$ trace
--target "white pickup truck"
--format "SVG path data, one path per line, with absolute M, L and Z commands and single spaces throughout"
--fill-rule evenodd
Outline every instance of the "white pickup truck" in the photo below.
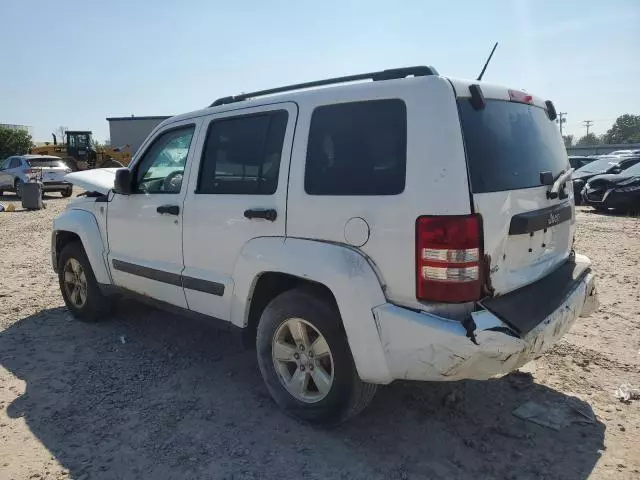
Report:
M 108 316 L 112 293 L 134 294 L 164 306 L 227 321 L 240 328 L 256 346 L 258 362 L 268 390 L 285 411 L 308 422 L 333 425 L 359 412 L 371 400 L 377 385 L 400 379 L 427 381 L 489 378 L 510 372 L 542 354 L 566 332 L 579 315 L 588 315 L 598 304 L 589 259 L 572 251 L 575 221 L 569 162 L 556 124 L 554 104 L 521 91 L 484 83 L 444 78 L 431 67 L 410 67 L 320 81 L 218 99 L 209 108 L 167 119 L 150 134 L 128 168 L 71 173 L 66 179 L 87 190 L 53 221 L 52 260 L 66 305 L 77 318 L 91 322 Z

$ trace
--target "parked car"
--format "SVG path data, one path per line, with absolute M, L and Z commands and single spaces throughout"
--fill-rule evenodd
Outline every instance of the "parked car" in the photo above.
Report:
M 572 253 L 575 226 L 572 196 L 565 188 L 570 176 L 566 151 L 555 122 L 554 104 L 521 91 L 475 81 L 448 79 L 429 67 L 412 67 L 319 81 L 218 99 L 208 108 L 170 118 L 157 126 L 140 148 L 129 168 L 76 172 L 67 178 L 88 190 L 53 221 L 52 260 L 68 310 L 80 320 L 95 321 L 108 316 L 112 293 L 123 293 L 186 312 L 230 322 L 256 347 L 258 364 L 269 393 L 286 412 L 311 423 L 334 424 L 360 412 L 372 398 L 377 386 L 399 379 L 427 381 L 486 379 L 510 372 L 542 354 L 564 335 L 579 315 L 589 315 L 597 303 L 589 258 Z
M 617 173 L 598 175 L 591 178 L 586 184 L 582 193 L 583 203 L 592 206 L 598 210 L 607 210 L 611 208 L 624 211 L 630 211 L 635 212 L 640 211 L 640 163 L 636 162 L 635 164 Z
M 13 191 L 19 199 L 21 195 L 21 185 L 28 182 L 35 181 L 41 182 L 43 193 L 52 192 L 60 192 L 63 197 L 70 197 L 72 194 L 73 185 L 63 178 L 72 171 L 59 157 L 52 156 L 30 155 L 23 155 L 10 157 L 0 164 L 0 195 L 5 191 Z
M 607 155 L 599 157 L 599 159 L 584 166 L 573 172 L 572 177 L 575 203 L 578 205 L 582 203 L 582 191 L 586 183 L 593 177 L 600 174 L 608 173 L 612 174 L 619 173 L 632 166 L 640 162 L 640 156 L 619 156 Z
M 624 156 L 628 155 L 632 155 L 634 154 L 634 150 L 618 150 L 613 152 L 612 152 L 608 155 L 616 155 L 620 156 L 620 155 Z
M 587 164 L 592 162 L 597 159 L 596 158 L 587 156 L 569 156 L 569 163 L 571 167 L 571 168 L 578 169 Z

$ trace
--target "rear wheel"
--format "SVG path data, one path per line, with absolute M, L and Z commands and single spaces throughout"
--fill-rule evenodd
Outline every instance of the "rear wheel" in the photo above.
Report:
M 359 413 L 369 404 L 376 390 L 376 385 L 364 383 L 358 376 L 346 336 L 342 329 L 341 319 L 336 307 L 311 290 L 305 289 L 294 289 L 279 295 L 267 306 L 260 319 L 257 336 L 257 353 L 259 366 L 267 388 L 278 405 L 287 413 L 306 422 L 323 425 L 336 425 Z
M 16 195 L 18 199 L 21 199 L 21 188 L 23 183 L 20 179 L 16 179 L 14 183 L 14 190 Z
M 71 196 L 72 194 L 72 188 L 68 188 L 68 189 L 62 191 L 61 194 L 63 198 L 67 198 Z
M 104 296 L 100 290 L 91 267 L 90 263 L 80 242 L 72 242 L 63 247 L 59 257 L 58 266 L 58 273 L 61 292 L 66 305 L 73 316 L 80 320 L 88 322 L 94 322 L 104 319 L 110 312 L 110 303 L 108 298 Z

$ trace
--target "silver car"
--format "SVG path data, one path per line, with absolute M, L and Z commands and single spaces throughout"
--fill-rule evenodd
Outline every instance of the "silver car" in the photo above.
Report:
M 42 155 L 24 155 L 20 156 L 12 156 L 3 161 L 0 161 L 0 196 L 5 191 L 14 191 L 19 199 L 20 197 L 21 184 L 36 181 L 42 183 L 43 188 L 43 192 L 61 192 L 63 197 L 70 197 L 72 194 L 72 184 L 64 180 L 65 175 L 72 171 L 59 157 Z

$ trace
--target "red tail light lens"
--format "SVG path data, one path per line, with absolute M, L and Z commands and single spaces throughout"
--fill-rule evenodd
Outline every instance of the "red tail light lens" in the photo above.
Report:
M 38 171 L 32 168 L 30 168 L 25 170 L 25 174 L 36 174 L 37 172 Z
M 533 102 L 533 97 L 525 92 L 512 90 L 509 90 L 508 92 L 510 99 L 510 101 L 515 102 L 530 104 L 534 103 Z
M 419 300 L 454 303 L 480 300 L 481 291 L 482 224 L 480 215 L 470 215 L 466 216 L 422 216 L 416 220 L 416 295 Z

